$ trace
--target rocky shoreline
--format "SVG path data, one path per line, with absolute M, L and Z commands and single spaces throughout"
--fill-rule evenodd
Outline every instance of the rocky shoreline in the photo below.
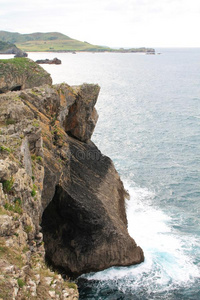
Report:
M 144 260 L 143 251 L 128 234 L 125 207 L 125 200 L 128 196 L 110 158 L 104 156 L 90 140 L 98 118 L 95 106 L 100 89 L 98 85 L 86 84 L 79 86 L 70 86 L 66 84 L 52 85 L 50 76 L 39 65 L 25 58 L 26 62 L 21 67 L 30 63 L 32 71 L 36 70 L 37 77 L 26 75 L 31 69 L 27 67 L 21 74 L 16 67 L 17 63 L 0 61 L 0 72 L 4 68 L 0 75 L 0 153 L 0 222 L 1 226 L 0 239 L 1 247 L 0 264 L 3 272 L 0 276 L 0 299 L 78 299 L 78 293 L 77 286 L 69 280 L 87 272 L 101 270 L 113 266 L 126 266 L 139 263 Z M 20 86 L 19 91 L 13 91 L 13 86 Z M 18 74 L 10 72 L 13 67 Z M 42 82 L 37 78 L 44 78 Z

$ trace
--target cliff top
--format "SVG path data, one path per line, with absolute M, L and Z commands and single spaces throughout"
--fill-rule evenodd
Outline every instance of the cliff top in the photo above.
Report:
M 40 66 L 33 61 L 27 58 L 15 58 L 11 59 L 0 59 L 0 94 L 8 91 L 19 90 L 27 88 L 37 87 L 46 84 L 52 84 L 52 80 L 50 74 L 47 72 Z

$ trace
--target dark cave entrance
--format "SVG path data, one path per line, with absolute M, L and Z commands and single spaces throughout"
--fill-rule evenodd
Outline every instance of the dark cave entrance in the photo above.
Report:
M 71 271 L 70 264 L 77 264 L 77 252 L 84 254 L 90 248 L 91 244 L 92 231 L 90 222 L 88 220 L 88 215 L 81 205 L 59 186 L 56 186 L 55 194 L 52 200 L 43 212 L 41 225 L 42 229 L 45 251 L 45 257 L 47 264 L 60 273 L 69 276 L 72 278 L 77 275 Z M 63 263 L 64 259 L 66 263 Z
M 44 211 L 42 217 L 42 221 L 41 225 L 43 234 L 44 245 L 45 249 L 45 258 L 48 265 L 52 267 L 60 273 L 71 276 L 70 270 L 64 269 L 62 265 L 55 263 L 54 254 L 60 247 L 62 249 L 66 247 L 69 248 L 70 244 L 73 239 L 75 229 L 75 225 L 74 210 L 71 204 L 73 200 L 60 186 L 56 186 L 54 197 Z
M 22 86 L 20 85 L 18 86 L 16 86 L 11 89 L 11 91 L 17 91 L 22 90 Z

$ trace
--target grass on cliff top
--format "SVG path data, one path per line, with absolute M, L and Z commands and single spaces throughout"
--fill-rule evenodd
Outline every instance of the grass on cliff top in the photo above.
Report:
M 43 76 L 47 76 L 47 73 L 43 68 L 33 61 L 27 58 L 14 58 L 10 59 L 0 59 L 0 76 L 4 75 L 4 73 L 12 71 L 14 69 L 21 74 L 23 74 L 25 70 L 27 71 L 31 71 L 32 73 L 39 74 Z
M 59 51 L 104 51 L 110 48 L 107 47 L 103 47 L 90 44 L 89 43 L 71 39 L 72 40 L 63 40 L 57 39 L 59 40 L 49 40 L 29 41 L 25 42 L 16 44 L 18 48 L 22 49 L 23 51 L 34 52 L 40 51 L 44 52 Z
M 35 63 L 29 59 L 25 58 L 13 58 L 11 59 L 0 59 L 0 65 L 1 63 L 4 64 L 10 64 L 18 68 L 26 68 L 31 66 L 35 66 Z

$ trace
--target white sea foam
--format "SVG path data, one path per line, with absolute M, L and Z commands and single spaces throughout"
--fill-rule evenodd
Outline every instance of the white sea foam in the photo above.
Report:
M 110 281 L 117 282 L 118 289 L 122 290 L 127 287 L 134 289 L 144 286 L 151 292 L 156 288 L 158 290 L 168 290 L 174 286 L 181 286 L 192 283 L 196 278 L 200 278 L 200 271 L 196 265 L 194 265 L 189 255 L 185 253 L 185 244 L 190 242 L 190 237 L 183 236 L 173 231 L 170 225 L 171 218 L 161 211 L 153 206 L 154 193 L 143 188 L 129 187 L 128 189 L 131 197 L 127 204 L 128 229 L 130 234 L 143 249 L 145 256 L 145 260 L 142 264 L 125 268 L 121 267 L 113 267 L 103 271 L 92 274 L 86 276 L 88 280 Z M 124 280 L 127 283 L 124 285 Z

